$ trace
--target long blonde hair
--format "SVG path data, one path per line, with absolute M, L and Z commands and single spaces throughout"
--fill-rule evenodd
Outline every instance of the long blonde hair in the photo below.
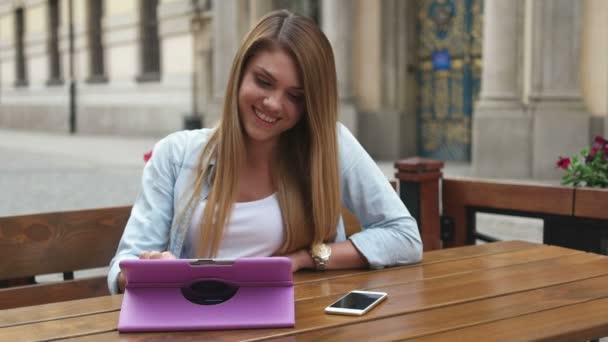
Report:
M 270 13 L 261 19 L 245 37 L 234 59 L 225 95 L 222 116 L 218 125 L 201 154 L 198 165 L 199 173 L 195 183 L 195 190 L 186 207 L 199 199 L 205 179 L 210 178 L 211 187 L 200 225 L 199 257 L 213 257 L 217 255 L 225 226 L 230 218 L 237 192 L 238 174 L 245 152 L 244 132 L 238 113 L 237 97 L 247 63 L 258 51 L 280 48 L 291 56 L 298 67 L 303 85 L 305 100 L 305 109 L 301 120 L 291 129 L 280 136 L 278 156 L 273 173 L 273 184 L 275 184 L 286 232 L 284 241 L 277 254 L 283 254 L 307 247 L 314 242 L 327 241 L 335 236 L 340 213 L 340 203 L 336 128 L 337 116 L 337 85 L 334 58 L 330 43 L 315 23 L 310 19 L 282 10 Z M 214 158 L 216 162 L 212 174 L 209 165 Z

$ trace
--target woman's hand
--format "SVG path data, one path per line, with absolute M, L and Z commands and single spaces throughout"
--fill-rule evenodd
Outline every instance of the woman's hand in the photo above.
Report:
M 295 272 L 301 269 L 308 268 L 313 268 L 314 264 L 313 260 L 308 251 L 304 249 L 302 249 L 286 255 L 285 256 L 291 259 L 292 263 L 292 272 Z
M 153 251 L 146 251 L 139 254 L 139 259 L 177 259 L 172 253 L 167 251 L 163 252 Z M 118 281 L 119 293 L 123 293 L 127 283 L 126 278 L 121 271 L 118 275 Z
M 170 252 L 166 251 L 162 252 L 154 251 L 143 251 L 139 256 L 140 259 L 176 259 L 176 257 Z

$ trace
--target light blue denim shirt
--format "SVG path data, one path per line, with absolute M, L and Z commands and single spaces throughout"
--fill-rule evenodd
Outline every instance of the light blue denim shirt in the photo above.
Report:
M 144 168 L 141 190 L 135 202 L 115 256 L 111 261 L 108 277 L 108 286 L 112 294 L 118 293 L 117 276 L 120 271 L 119 262 L 125 259 L 136 259 L 142 251 L 168 251 L 177 256 L 183 256 L 184 241 L 187 236 L 194 205 L 187 209 L 183 219 L 178 219 L 193 191 L 196 167 L 201 152 L 212 133 L 211 129 L 175 132 L 155 144 L 152 156 Z M 349 236 L 351 241 L 367 260 L 371 268 L 418 262 L 422 256 L 422 244 L 416 221 L 410 214 L 379 168 L 346 127 L 338 123 L 340 188 L 343 205 L 356 215 L 362 225 L 362 231 Z M 336 241 L 346 240 L 343 219 L 339 220 Z M 209 191 L 209 182 L 205 183 L 202 192 L 202 199 L 206 198 Z

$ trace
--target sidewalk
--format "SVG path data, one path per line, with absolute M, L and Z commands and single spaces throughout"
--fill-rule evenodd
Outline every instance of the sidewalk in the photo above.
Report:
M 132 203 L 139 188 L 144 153 L 152 148 L 156 139 L 136 139 L 111 137 L 70 135 L 0 130 L 0 177 L 0 187 L 2 194 L 0 201 L 0 215 L 5 216 L 45 212 L 125 205 Z
M 144 165 L 143 154 L 150 150 L 158 139 L 152 138 L 131 138 L 108 136 L 73 135 L 0 129 L 0 160 L 4 160 L 0 167 L 0 187 L 3 191 L 0 207 L 0 216 L 7 216 L 44 212 L 126 205 L 133 202 L 139 189 L 142 166 Z M 448 175 L 467 175 L 469 166 L 461 163 L 447 163 L 444 173 Z M 388 179 L 394 178 L 394 161 L 381 161 L 377 163 Z

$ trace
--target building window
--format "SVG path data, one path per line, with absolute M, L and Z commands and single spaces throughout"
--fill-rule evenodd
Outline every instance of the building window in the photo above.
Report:
M 48 0 L 48 28 L 47 47 L 49 66 L 49 78 L 46 85 L 59 85 L 64 83 L 61 75 L 61 61 L 59 49 L 59 37 L 60 17 L 59 0 Z
M 89 77 L 86 82 L 93 83 L 98 83 L 107 82 L 107 78 L 105 72 L 104 52 L 102 38 L 103 0 L 88 0 L 88 34 L 89 56 Z
M 140 74 L 137 78 L 138 82 L 160 81 L 160 44 L 158 30 L 158 18 L 157 14 L 158 0 L 140 0 L 140 60 L 141 70 Z
M 24 10 L 23 8 L 19 8 L 15 10 L 15 23 L 14 21 L 15 29 L 15 73 L 16 77 L 15 82 L 15 86 L 26 86 L 28 85 L 26 69 L 26 64 L 24 46 L 25 23 Z

